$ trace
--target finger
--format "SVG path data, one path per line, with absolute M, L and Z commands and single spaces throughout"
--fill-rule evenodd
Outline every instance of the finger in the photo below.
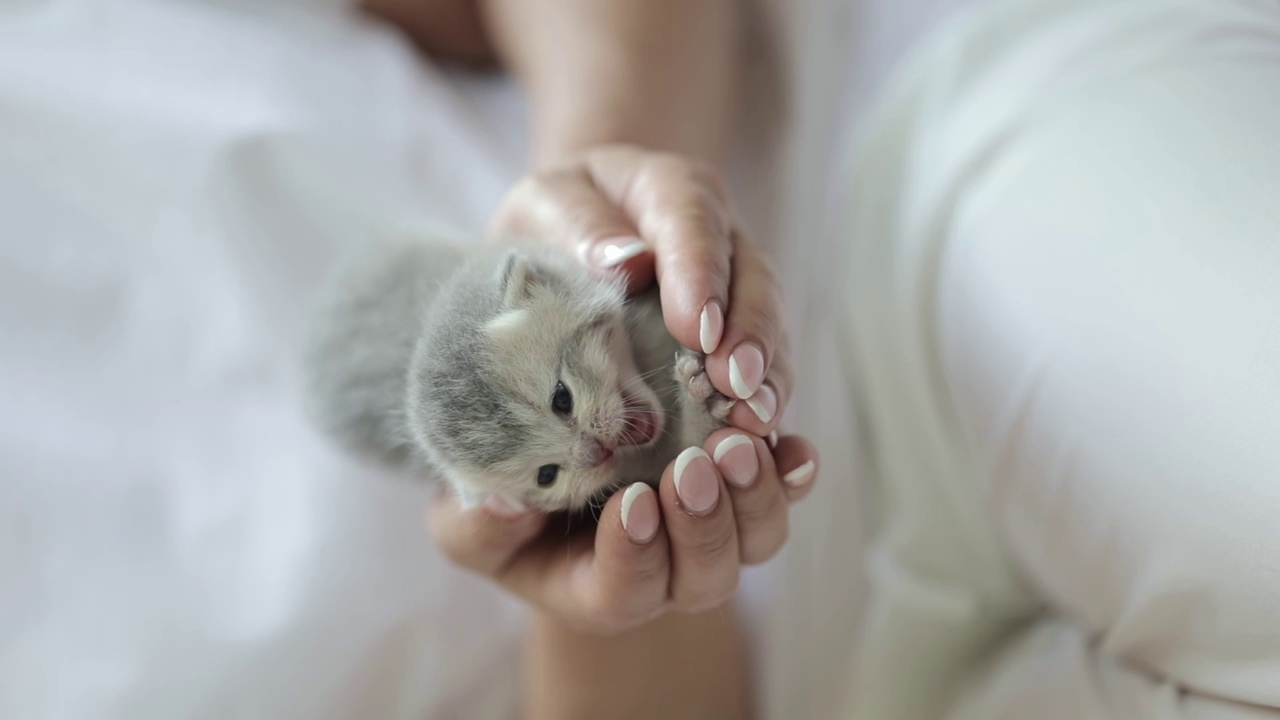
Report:
M 653 250 L 666 326 L 683 346 L 709 353 L 718 349 L 723 333 L 733 249 L 731 245 L 732 210 L 718 173 L 709 164 L 675 155 L 647 154 L 639 161 L 633 152 L 625 150 L 595 154 L 588 167 L 604 193 L 617 200 Z
M 464 510 L 453 493 L 442 493 L 428 505 L 426 521 L 429 533 L 443 553 L 455 564 L 485 575 L 495 576 L 501 573 L 520 549 L 541 532 L 547 521 L 547 516 L 540 513 L 518 513 L 496 502 Z
M 766 436 L 775 430 L 784 416 L 794 382 L 794 377 L 789 359 L 784 355 L 776 358 L 774 364 L 756 394 L 744 401 L 737 401 L 732 405 L 728 418 L 729 424 L 757 435 Z
M 794 435 L 779 437 L 773 456 L 787 496 L 791 503 L 800 500 L 811 491 L 818 473 L 820 460 L 817 450 L 807 439 Z
M 777 474 L 772 453 L 762 438 L 752 436 L 733 429 L 721 429 L 712 434 L 704 445 L 720 470 L 731 498 L 736 524 L 740 560 L 748 565 L 762 563 L 773 557 L 785 542 L 788 532 L 788 502 Z
M 760 389 L 782 345 L 781 297 L 775 274 L 767 258 L 743 238 L 740 233 L 733 233 L 734 250 L 728 315 L 726 319 L 722 343 L 716 352 L 708 356 L 706 366 L 713 385 L 725 395 L 743 400 L 753 397 Z M 786 388 L 774 387 L 777 393 Z
M 585 169 L 575 166 L 546 172 L 523 180 L 505 198 L 494 222 L 494 233 L 506 238 L 529 237 L 560 245 L 580 260 L 595 274 L 622 273 L 627 277 L 628 289 L 634 291 L 651 285 L 654 277 L 654 259 L 649 247 L 621 208 L 604 194 Z
M 564 535 L 545 537 L 511 562 L 501 580 L 518 594 L 528 598 L 537 606 L 576 627 L 598 633 L 615 633 L 648 621 L 662 612 L 667 604 L 670 574 L 669 546 L 663 529 L 657 494 L 647 484 L 637 483 L 615 493 L 603 507 L 594 537 L 583 535 L 566 539 Z
M 739 575 L 738 542 L 732 504 L 726 495 L 720 475 L 711 458 L 699 447 L 685 449 L 665 470 L 659 489 L 663 516 L 671 546 L 671 584 L 669 594 L 674 606 L 685 611 L 694 612 L 718 606 L 730 598 L 737 586 Z

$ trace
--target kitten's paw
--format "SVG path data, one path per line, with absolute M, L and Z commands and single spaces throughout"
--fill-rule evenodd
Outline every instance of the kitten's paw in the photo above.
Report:
M 721 424 L 726 420 L 734 401 L 714 388 L 706 372 L 704 362 L 705 356 L 700 353 L 681 349 L 677 354 L 674 368 L 677 381 L 691 403 L 686 402 L 686 406 L 695 405 L 702 406 L 709 417 Z

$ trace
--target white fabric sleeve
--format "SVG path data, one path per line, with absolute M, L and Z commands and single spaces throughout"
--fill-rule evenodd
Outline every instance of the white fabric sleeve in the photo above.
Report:
M 855 718 L 961 718 L 1230 718 L 1247 711 L 1280 718 L 1280 482 L 1280 200 L 1280 8 L 1262 2 L 1036 2 L 990 4 L 937 38 L 901 78 L 862 148 L 852 222 L 849 354 L 873 446 L 880 526 L 868 564 L 871 587 L 849 700 Z
M 1089 644 L 1083 629 L 1052 616 L 1036 623 L 1011 637 L 963 688 L 946 717 L 950 720 L 987 720 L 1003 718 L 1034 718 L 1038 720 L 1067 720 L 1124 718 L 1130 720 L 1275 720 L 1276 710 L 1186 692 L 1173 680 L 1133 668 Z

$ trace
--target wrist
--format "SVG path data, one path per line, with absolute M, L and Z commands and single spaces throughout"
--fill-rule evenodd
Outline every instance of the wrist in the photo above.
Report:
M 528 718 L 645 718 L 673 716 L 732 718 L 747 717 L 747 666 L 736 605 L 731 602 L 711 610 L 694 614 L 668 613 L 644 624 L 613 635 L 594 634 L 573 628 L 550 615 L 536 613 L 530 630 L 525 661 L 525 708 Z

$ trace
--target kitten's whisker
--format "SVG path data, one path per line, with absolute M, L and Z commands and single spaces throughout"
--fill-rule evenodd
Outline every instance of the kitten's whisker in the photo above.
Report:
M 659 367 L 640 374 L 634 377 L 627 379 L 622 385 L 623 388 L 629 388 L 638 383 L 642 383 L 664 372 L 669 372 L 669 367 Z

